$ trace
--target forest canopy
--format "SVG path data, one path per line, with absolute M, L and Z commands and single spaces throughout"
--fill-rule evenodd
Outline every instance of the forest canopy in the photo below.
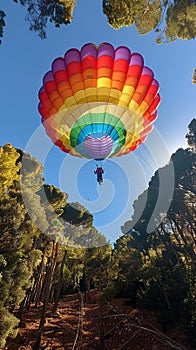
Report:
M 164 43 L 176 40 L 177 38 L 184 39 L 193 39 L 196 35 L 196 24 L 195 20 L 196 14 L 196 5 L 194 0 L 178 0 L 170 1 L 154 0 L 150 1 L 146 0 L 133 1 L 127 0 L 103 0 L 103 11 L 107 18 L 108 23 L 115 29 L 119 29 L 123 26 L 135 25 L 137 31 L 141 34 L 146 34 L 154 30 L 158 35 L 156 41 L 158 44 L 164 42 Z
M 193 119 L 188 126 L 187 149 L 178 149 L 171 157 L 175 172 L 175 182 L 174 191 L 170 207 L 167 213 L 158 213 L 163 219 L 151 233 L 147 233 L 147 226 L 157 199 L 155 188 L 159 188 L 159 172 L 165 172 L 168 165 L 156 171 L 149 183 L 148 189 L 139 196 L 133 204 L 134 212 L 131 220 L 122 224 L 122 236 L 111 246 L 105 237 L 93 227 L 93 216 L 79 203 L 69 203 L 67 194 L 54 186 L 44 183 L 43 166 L 29 154 L 8 144 L 0 148 L 0 186 L 1 190 L 0 205 L 0 316 L 1 321 L 0 334 L 0 348 L 4 347 L 8 338 L 15 338 L 19 329 L 20 320 L 24 312 L 28 312 L 32 303 L 36 307 L 43 304 L 34 350 L 38 349 L 42 339 L 48 303 L 52 304 L 54 316 L 57 311 L 60 297 L 68 293 L 77 293 L 82 283 L 89 282 L 92 287 L 99 290 L 102 303 L 118 297 L 128 298 L 131 305 L 138 308 L 153 311 L 164 331 L 176 324 L 187 334 L 194 349 L 196 342 L 194 337 L 196 326 L 195 264 L 196 260 L 195 213 L 195 162 L 196 140 L 196 119 Z M 146 195 L 147 190 L 147 202 L 141 217 L 132 225 L 141 202 Z M 27 193 L 31 198 L 31 212 L 24 202 Z M 45 234 L 39 227 L 46 228 Z M 25 194 L 23 187 L 27 185 Z
M 146 34 L 153 31 L 157 34 L 156 41 L 158 44 L 171 42 L 179 38 L 183 40 L 188 39 L 192 39 L 196 37 L 196 5 L 195 0 L 136 0 L 102 0 L 102 9 L 107 18 L 107 23 L 115 29 L 119 29 L 124 26 L 129 26 L 134 25 L 139 34 Z M 58 27 L 72 23 L 74 9 L 76 5 L 76 0 L 48 0 L 47 2 L 44 0 L 9 0 L 20 4 L 26 7 L 26 20 L 29 24 L 29 29 L 38 33 L 41 38 L 46 38 L 47 28 L 48 21 Z M 6 23 L 5 20 L 6 13 L 0 9 L 0 38 L 3 37 L 4 28 Z

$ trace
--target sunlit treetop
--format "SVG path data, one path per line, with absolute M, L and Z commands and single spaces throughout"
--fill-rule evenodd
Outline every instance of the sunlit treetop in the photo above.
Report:
M 26 21 L 30 23 L 29 29 L 38 33 L 41 38 L 46 38 L 46 30 L 48 22 L 54 23 L 55 27 L 59 27 L 63 24 L 68 24 L 72 22 L 73 16 L 73 11 L 76 4 L 76 0 L 17 0 L 13 0 L 14 2 L 19 3 L 23 6 L 25 6 L 27 10 L 26 17 Z M 0 10 L 0 38 L 3 37 L 3 30 L 5 26 L 5 21 L 4 19 L 6 14 Z M 0 42 L 1 45 L 1 39 Z
M 124 26 L 129 26 L 134 25 L 140 34 L 146 34 L 154 30 L 157 34 L 156 42 L 159 44 L 171 42 L 178 38 L 183 39 L 191 39 L 196 37 L 196 4 L 195 0 L 121 0 L 103 0 L 102 3 L 103 13 L 107 16 L 107 21 L 114 29 L 118 29 Z M 46 37 L 46 31 L 48 22 L 53 23 L 57 28 L 64 24 L 68 24 L 72 22 L 74 9 L 76 5 L 76 0 L 12 0 L 24 6 L 27 8 L 26 16 L 26 20 L 30 25 L 30 30 L 37 32 L 42 39 Z M 3 35 L 3 31 L 5 24 L 5 13 L 0 10 L 0 39 Z
M 176 0 L 172 1 L 166 0 L 165 1 L 159 0 L 136 0 L 138 1 L 130 0 L 103 0 L 103 11 L 107 18 L 108 23 L 114 28 L 118 29 L 124 26 L 129 26 L 134 24 L 140 34 L 146 34 L 153 30 L 158 33 L 156 42 L 159 44 L 163 42 L 164 43 L 176 40 L 177 38 L 184 39 L 192 39 L 196 37 L 196 5 L 195 0 Z

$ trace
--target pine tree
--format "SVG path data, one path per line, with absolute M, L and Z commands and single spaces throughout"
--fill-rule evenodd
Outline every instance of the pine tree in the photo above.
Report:
M 37 198 L 35 193 L 43 181 L 41 173 L 36 171 L 39 167 L 38 162 L 36 168 L 36 161 L 29 156 L 24 154 L 21 150 L 14 149 L 11 145 L 5 145 L 1 150 L 0 164 L 1 168 L 6 170 L 1 177 L 1 181 L 3 190 L 1 194 L 0 203 L 0 229 L 1 233 L 0 238 L 0 255 L 5 263 L 1 265 L 0 296 L 0 304 L 3 315 L 4 322 L 1 323 L 1 327 L 2 343 L 5 343 L 7 337 L 16 335 L 16 327 L 18 320 L 13 314 L 14 309 L 24 300 L 26 292 L 31 286 L 33 279 L 33 273 L 39 263 L 41 255 L 34 245 L 39 235 L 39 230 L 35 224 L 37 218 L 33 216 L 34 222 L 30 216 L 31 208 L 34 207 L 34 212 L 39 211 L 39 206 L 35 206 L 41 202 L 34 201 L 34 196 Z M 32 199 L 30 209 L 25 205 L 23 195 L 27 188 L 21 190 L 22 186 L 20 182 L 21 176 L 25 184 L 29 185 L 29 193 Z M 40 210 L 37 214 L 44 223 L 45 217 L 44 212 Z M 22 163 L 22 154 L 27 161 Z
M 19 170 L 21 166 L 20 162 L 19 164 L 16 163 L 20 156 L 20 155 L 14 147 L 13 148 L 11 144 L 7 144 L 3 147 L 0 147 L 0 195 L 5 192 L 5 190 L 11 186 L 14 182 L 15 181 L 19 180 Z
M 14 2 L 19 3 L 23 6 L 27 8 L 26 17 L 26 21 L 29 22 L 30 27 L 28 28 L 32 31 L 37 32 L 41 39 L 46 38 L 46 30 L 48 22 L 54 23 L 55 27 L 59 27 L 63 24 L 66 25 L 72 22 L 73 16 L 73 12 L 76 5 L 76 0 L 46 0 L 48 1 L 42 0 L 13 0 Z M 0 38 L 3 37 L 3 29 L 5 25 L 4 17 L 7 15 L 0 9 Z

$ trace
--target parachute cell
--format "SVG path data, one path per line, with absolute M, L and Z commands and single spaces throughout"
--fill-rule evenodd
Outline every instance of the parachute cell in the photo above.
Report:
M 38 94 L 40 102 L 38 108 L 42 118 L 42 122 L 48 135 L 61 150 L 75 156 L 101 160 L 105 158 L 124 155 L 136 149 L 145 139 L 152 128 L 152 124 L 157 116 L 157 108 L 160 102 L 159 85 L 155 79 L 152 70 L 144 65 L 144 58 L 138 53 L 131 53 L 127 47 L 121 46 L 116 49 L 109 43 L 103 43 L 97 47 L 93 44 L 85 44 L 80 51 L 74 48 L 67 51 L 63 57 L 58 58 L 53 61 L 51 70 L 45 74 L 42 86 Z

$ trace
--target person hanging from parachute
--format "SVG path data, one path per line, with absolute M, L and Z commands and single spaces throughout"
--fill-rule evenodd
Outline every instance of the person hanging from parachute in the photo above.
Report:
M 103 182 L 103 178 L 102 174 L 104 173 L 104 169 L 100 166 L 97 165 L 97 169 L 95 171 L 94 169 L 94 174 L 98 175 L 97 176 L 97 181 L 99 184 L 100 186 Z

